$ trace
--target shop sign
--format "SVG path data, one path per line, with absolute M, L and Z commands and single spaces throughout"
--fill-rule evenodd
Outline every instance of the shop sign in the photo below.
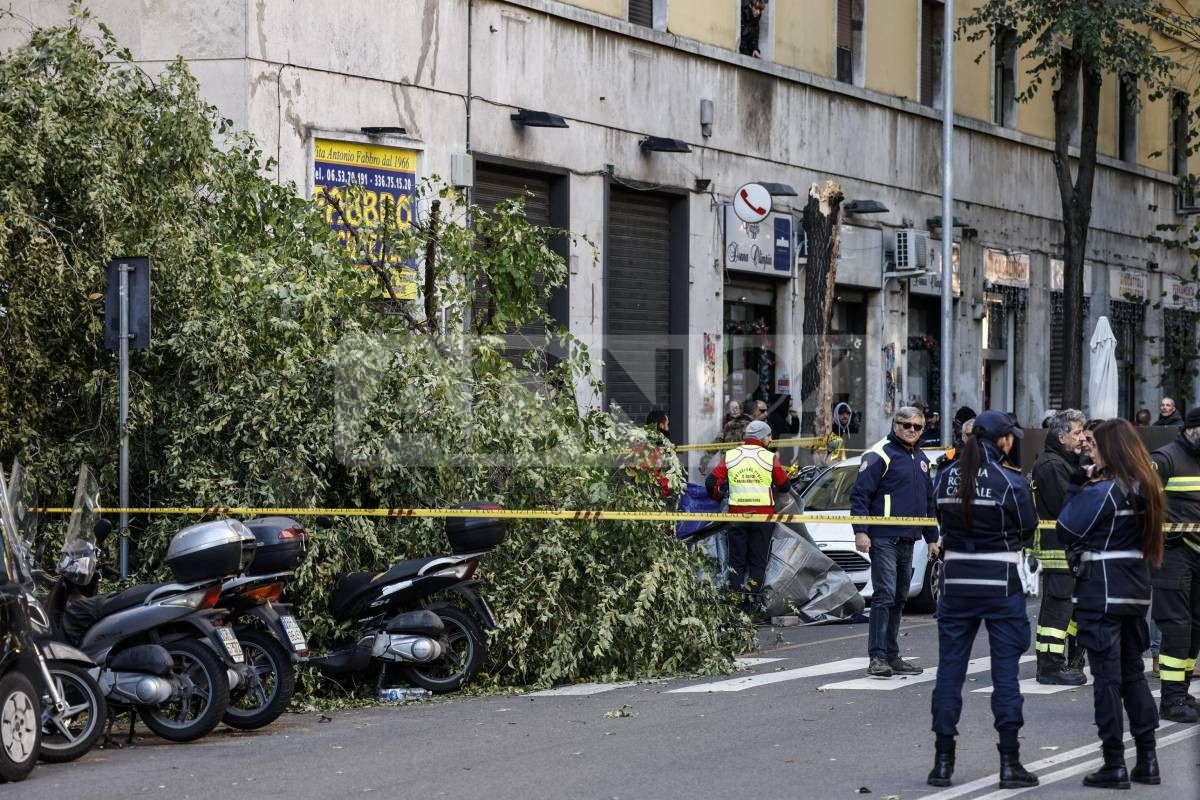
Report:
M 1142 302 L 1146 300 L 1147 294 L 1147 276 L 1145 272 L 1112 268 L 1110 272 L 1110 299 L 1114 301 L 1133 302 Z
M 789 214 L 771 213 L 760 223 L 747 223 L 738 218 L 731 205 L 725 208 L 725 267 L 730 270 L 785 277 L 791 277 L 793 262 L 793 219 Z
M 1050 291 L 1063 293 L 1065 262 L 1061 259 L 1051 258 Z M 1084 270 L 1083 283 L 1083 296 L 1092 296 L 1093 263 L 1085 261 L 1083 266 Z
M 1186 281 L 1174 276 L 1163 275 L 1163 294 L 1162 303 L 1164 308 L 1178 310 L 1185 310 L 1195 312 L 1200 312 L 1200 284 Z
M 910 293 L 926 295 L 940 296 L 943 284 L 942 253 L 942 245 L 940 241 L 930 239 L 929 244 L 929 255 L 927 263 L 931 265 L 928 271 L 909 280 Z M 961 262 L 960 243 L 954 242 L 952 246 L 952 292 L 955 297 L 961 296 L 960 260 Z
M 411 226 L 415 194 L 417 151 L 381 145 L 318 138 L 314 139 L 312 191 L 314 201 L 324 197 L 336 198 L 346 218 L 335 210 L 333 203 L 324 202 L 326 218 L 330 226 L 336 231 L 343 246 L 354 247 L 348 228 L 354 227 L 366 241 L 369 255 L 360 254 L 361 268 L 368 269 L 367 258 L 378 258 L 384 246 L 379 227 L 384 224 L 397 231 Z M 390 257 L 387 266 L 392 272 L 392 282 L 399 299 L 412 300 L 417 298 L 417 272 L 413 262 Z
M 1011 253 L 1001 250 L 989 248 L 984 250 L 985 272 L 986 282 L 993 285 L 1028 288 L 1030 284 L 1030 258 L 1028 254 L 1022 253 Z

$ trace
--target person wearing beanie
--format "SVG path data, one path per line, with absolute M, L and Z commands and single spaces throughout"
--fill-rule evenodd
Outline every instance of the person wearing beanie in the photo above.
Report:
M 944 554 L 942 584 L 937 613 L 939 648 L 938 669 L 931 701 L 932 729 L 935 734 L 935 760 L 926 782 L 934 786 L 950 786 L 955 764 L 955 745 L 963 702 L 962 691 L 974 640 L 982 622 L 987 626 L 994 691 L 991 704 L 999 740 L 1000 789 L 1036 786 L 1039 779 L 1019 763 L 1019 733 L 1023 725 L 1023 701 L 1019 683 L 1020 657 L 1030 646 L 1030 624 L 1026 613 L 1024 587 L 1018 572 L 1023 548 L 1031 541 L 1038 522 L 1028 485 L 1019 469 L 1006 461 L 1015 441 L 1024 435 L 1008 414 L 990 410 L 978 415 L 958 458 L 939 473 L 934 494 Z
M 728 497 L 730 513 L 775 513 L 775 491 L 787 491 L 788 477 L 778 456 L 767 449 L 772 439 L 770 426 L 765 420 L 755 420 L 746 425 L 743 444 L 726 452 L 706 480 L 706 487 L 711 498 L 718 500 Z M 773 523 L 738 523 L 727 529 L 729 584 L 732 591 L 746 591 L 744 609 L 753 615 L 761 614 L 763 589 L 773 530 Z
M 930 558 L 936 557 L 938 550 L 936 526 L 874 525 L 854 522 L 856 550 L 870 553 L 872 597 L 867 646 L 869 658 L 867 675 L 876 678 L 920 674 L 923 669 L 900 657 L 898 639 L 902 613 L 910 585 L 914 545 L 919 536 L 927 541 Z M 934 501 L 929 460 L 917 443 L 924 427 L 924 416 L 918 408 L 906 405 L 895 412 L 891 434 L 864 453 L 850 496 L 851 517 L 933 517 Z
M 1168 531 L 1166 537 L 1162 566 L 1152 570 L 1153 583 L 1152 616 L 1163 636 L 1159 651 L 1159 673 L 1162 689 L 1160 709 L 1161 718 L 1176 722 L 1193 723 L 1200 721 L 1200 710 L 1189 691 L 1200 650 L 1200 533 Z M 1200 523 L 1200 406 L 1187 411 L 1178 439 L 1152 453 L 1151 458 L 1165 492 L 1167 509 L 1166 516 L 1169 523 Z

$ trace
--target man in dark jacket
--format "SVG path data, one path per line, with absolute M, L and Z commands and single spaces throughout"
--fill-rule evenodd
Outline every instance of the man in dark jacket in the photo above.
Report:
M 1152 615 L 1163 636 L 1159 658 L 1159 674 L 1162 686 L 1160 714 L 1165 720 L 1186 723 L 1200 722 L 1200 712 L 1189 690 L 1200 649 L 1200 532 L 1168 531 L 1162 566 L 1152 571 Z M 1167 501 L 1167 522 L 1172 523 L 1200 523 L 1200 406 L 1188 411 L 1179 438 L 1152 453 L 1151 457 L 1165 490 Z
M 1175 401 L 1169 397 L 1163 397 L 1160 402 L 1160 417 L 1154 422 L 1154 426 L 1173 426 L 1178 427 L 1183 425 L 1184 421 L 1176 406 Z
M 873 595 L 868 638 L 869 663 L 868 676 L 884 678 L 897 674 L 908 675 L 919 674 L 924 670 L 899 657 L 898 635 L 902 612 L 911 579 L 914 542 L 921 535 L 928 544 L 931 558 L 938 553 L 937 527 L 893 526 L 854 524 L 856 547 L 860 552 L 870 552 Z M 917 445 L 924 426 L 924 416 L 916 407 L 902 407 L 895 413 L 891 435 L 864 453 L 850 497 L 852 516 L 891 517 L 933 517 L 935 506 L 929 460 Z
M 1086 683 L 1086 677 L 1080 668 L 1082 654 L 1075 640 L 1072 599 L 1075 581 L 1067 563 L 1065 550 L 1054 529 L 1037 529 L 1032 552 L 1041 562 L 1041 600 L 1036 631 L 1037 681 L 1044 684 L 1077 686 Z M 1031 474 L 1036 509 L 1041 520 L 1057 520 L 1066 498 L 1072 475 L 1080 468 L 1078 452 L 1087 418 L 1078 410 L 1066 409 L 1052 416 L 1048 427 L 1044 450 L 1037 455 Z

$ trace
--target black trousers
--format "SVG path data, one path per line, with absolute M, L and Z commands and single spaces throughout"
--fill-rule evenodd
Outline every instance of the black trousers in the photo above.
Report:
M 730 574 L 729 587 L 735 591 L 741 590 L 749 582 L 748 590 L 753 594 L 761 594 L 765 580 L 765 576 L 774 526 L 772 523 L 743 523 L 729 527 L 727 537 L 729 555 L 728 562 Z
M 1200 553 L 1185 545 L 1179 544 L 1165 550 L 1162 567 L 1152 572 L 1153 597 L 1151 614 L 1162 633 L 1160 651 L 1160 676 L 1164 703 L 1185 698 L 1200 649 Z
M 1042 575 L 1041 598 L 1037 622 L 1035 647 L 1039 672 L 1050 673 L 1062 670 L 1077 650 L 1073 618 L 1074 606 L 1072 600 L 1075 584 L 1075 576 L 1070 572 L 1044 570 Z
M 1153 748 L 1159 719 L 1156 706 L 1145 677 L 1143 655 L 1149 646 L 1149 631 L 1145 616 L 1111 616 L 1078 608 L 1076 615 L 1079 642 L 1086 648 L 1094 680 L 1094 715 L 1104 753 L 1111 761 L 1123 760 L 1124 715 L 1128 714 L 1130 731 L 1136 743 L 1144 749 Z

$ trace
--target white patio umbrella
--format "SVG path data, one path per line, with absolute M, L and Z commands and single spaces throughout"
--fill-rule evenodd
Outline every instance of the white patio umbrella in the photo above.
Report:
M 1090 341 L 1090 375 L 1088 396 L 1090 417 L 1096 419 L 1108 419 L 1118 416 L 1118 377 L 1116 359 L 1116 340 L 1107 316 L 1100 316 Z

